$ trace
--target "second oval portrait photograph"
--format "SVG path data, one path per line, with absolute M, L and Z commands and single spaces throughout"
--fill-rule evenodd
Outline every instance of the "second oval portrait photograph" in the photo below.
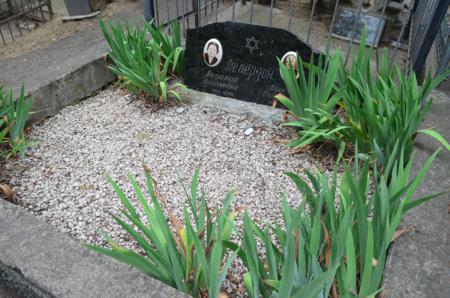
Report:
M 285 53 L 282 58 L 281 60 L 284 65 L 285 65 L 287 69 L 290 69 L 291 67 L 292 66 L 297 78 L 299 77 L 299 73 L 297 61 L 297 52 L 292 51 L 288 51 L 290 52 Z
M 214 38 L 207 41 L 204 47 L 203 53 L 203 57 L 206 64 L 210 67 L 214 67 L 218 65 L 221 61 L 223 56 L 223 51 L 222 46 L 219 40 L 218 40 Z

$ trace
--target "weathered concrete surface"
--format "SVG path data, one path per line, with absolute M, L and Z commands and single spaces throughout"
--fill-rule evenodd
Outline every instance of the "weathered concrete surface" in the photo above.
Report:
M 0 284 L 0 288 L 9 286 L 15 282 L 19 290 L 30 285 L 36 285 L 43 294 L 42 297 L 107 297 L 187 297 L 177 291 L 125 265 L 80 246 L 82 245 L 68 236 L 60 233 L 53 227 L 47 224 L 43 220 L 28 213 L 24 209 L 0 199 L 0 266 Z M 9 283 L 6 278 L 1 278 L 5 272 L 14 269 L 17 274 L 13 277 L 9 274 Z M 24 279 L 28 284 L 24 283 Z
M 450 216 L 448 212 L 450 201 L 450 195 L 448 193 L 438 199 L 434 199 L 410 211 L 402 221 L 401 226 L 416 226 L 416 231 L 403 235 L 391 246 L 385 270 L 384 290 L 386 298 L 393 298 L 406 297 L 410 298 L 437 297 L 450 297 L 450 246 L 448 241 L 449 237 Z M 439 155 L 426 176 L 422 185 L 416 192 L 416 196 L 419 197 L 438 192 L 450 190 L 450 153 L 443 151 Z M 448 118 L 450 109 L 450 98 L 439 92 L 433 92 L 434 103 L 423 127 L 433 127 L 448 140 L 450 140 L 450 122 Z M 427 159 L 440 145 L 429 137 L 421 136 L 417 142 L 415 158 L 414 175 L 420 169 Z
M 93 59 L 84 65 L 77 69 L 68 73 L 59 79 L 41 85 L 36 89 L 29 93 L 33 100 L 33 112 L 30 116 L 30 122 L 37 122 L 49 116 L 53 116 L 60 110 L 65 107 L 85 98 L 100 89 L 104 86 L 113 81 L 114 77 L 111 71 L 106 67 L 105 58 Z
M 33 98 L 33 113 L 32 120 L 39 120 L 52 115 L 65 106 L 72 104 L 88 96 L 114 78 L 107 69 L 89 66 L 92 62 L 96 62 L 106 52 L 103 40 L 97 31 L 91 32 L 81 31 L 73 35 L 57 41 L 47 48 L 39 49 L 14 58 L 0 59 L 0 84 L 12 89 L 16 95 L 23 81 L 27 94 Z M 76 82 L 71 80 L 76 77 Z
M 191 90 L 187 93 L 183 91 L 183 100 L 193 104 L 197 104 L 209 107 L 217 108 L 230 113 L 239 114 L 247 114 L 264 120 L 268 120 L 274 124 L 278 124 L 282 123 L 284 110 L 278 108 L 274 108 L 264 105 L 248 102 L 206 93 L 193 90 Z
M 33 98 L 33 113 L 30 121 L 38 121 L 55 114 L 64 107 L 75 103 L 80 100 L 85 98 L 113 80 L 113 75 L 106 67 L 102 58 L 107 52 L 108 46 L 104 39 L 98 23 L 95 19 L 85 21 L 91 23 L 85 30 L 81 30 L 72 35 L 56 41 L 43 48 L 28 52 L 13 58 L 0 58 L 0 85 L 10 88 L 17 94 L 23 81 L 27 94 Z M 143 4 L 139 2 L 131 2 L 126 10 L 112 17 L 112 22 L 121 21 L 138 22 L 143 20 Z
M 0 262 L 0 297 L 10 297 L 14 298 L 23 297 L 51 298 L 52 296 L 44 290 L 34 284 L 26 279 L 17 268 L 12 268 Z

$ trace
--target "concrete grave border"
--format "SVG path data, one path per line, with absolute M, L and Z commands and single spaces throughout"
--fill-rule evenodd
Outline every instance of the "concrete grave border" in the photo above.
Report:
M 79 242 L 59 232 L 53 227 L 19 207 L 0 199 L 0 287 L 14 286 L 26 296 L 33 297 L 187 297 L 177 291 L 127 266 L 83 248 Z M 448 286 L 450 273 L 450 254 L 448 250 L 449 220 L 447 210 L 450 200 L 448 195 L 442 199 L 429 202 L 405 217 L 401 225 L 415 225 L 418 231 L 403 236 L 394 243 L 389 251 L 385 271 L 384 289 L 386 297 L 450 297 Z M 113 76 L 106 67 L 104 57 L 99 49 L 99 45 L 104 46 L 104 42 L 93 39 L 92 49 L 87 50 L 80 64 L 74 67 L 70 65 L 63 65 L 63 69 L 57 69 L 59 74 L 44 80 L 36 79 L 37 85 L 33 87 L 29 94 L 34 100 L 34 110 L 38 111 L 30 120 L 35 123 L 47 117 L 54 115 L 63 108 L 84 99 L 113 81 Z M 193 92 L 185 96 L 186 102 L 218 108 L 233 113 L 248 113 L 276 124 L 282 120 L 282 111 L 265 106 L 198 92 Z M 447 176 L 450 171 L 450 153 L 442 152 L 434 164 L 418 193 L 423 195 L 433 190 L 450 189 L 450 181 Z M 425 125 L 429 127 L 439 125 L 445 138 L 450 139 L 450 125 L 446 114 L 450 109 L 450 102 L 446 96 L 439 92 L 434 92 L 433 97 L 442 98 L 432 108 Z M 417 169 L 437 145 L 428 139 L 422 138 L 417 149 Z M 83 38 L 83 33 L 72 41 L 68 40 L 62 42 L 78 44 Z M 31 60 L 39 58 L 42 53 L 38 52 L 25 55 Z M 14 75 L 16 66 L 10 68 L 9 75 Z M 13 63 L 27 63 L 19 57 Z

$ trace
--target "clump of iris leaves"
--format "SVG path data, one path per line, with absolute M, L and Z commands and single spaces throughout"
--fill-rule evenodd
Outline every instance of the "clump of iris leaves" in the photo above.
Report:
M 0 163 L 18 155 L 23 159 L 25 156 L 25 150 L 29 144 L 26 139 L 24 130 L 32 108 L 32 100 L 26 97 L 24 87 L 22 84 L 18 98 L 15 98 L 12 90 L 7 91 L 0 85 Z

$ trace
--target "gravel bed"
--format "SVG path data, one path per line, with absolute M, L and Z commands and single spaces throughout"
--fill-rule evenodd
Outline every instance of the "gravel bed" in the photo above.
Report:
M 286 131 L 263 121 L 246 115 L 231 114 L 215 109 L 192 105 L 184 106 L 184 112 L 172 106 L 153 113 L 139 101 L 117 89 L 110 88 L 74 106 L 67 107 L 54 117 L 33 128 L 31 138 L 39 141 L 28 150 L 29 156 L 24 162 L 12 161 L 6 165 L 11 185 L 16 193 L 16 199 L 32 213 L 43 217 L 62 232 L 69 233 L 80 241 L 105 245 L 98 231 L 103 231 L 124 243 L 128 240 L 126 235 L 112 219 L 107 211 L 118 213 L 122 206 L 105 178 L 109 174 L 122 185 L 126 192 L 132 194 L 127 174 L 132 172 L 143 187 L 144 183 L 142 161 L 150 168 L 158 184 L 158 189 L 175 215 L 181 215 L 182 208 L 186 202 L 175 171 L 184 177 L 185 183 L 189 183 L 196 168 L 201 170 L 200 186 L 205 189 L 209 206 L 213 207 L 221 203 L 229 189 L 236 190 L 234 206 L 246 208 L 252 217 L 262 222 L 273 222 L 280 219 L 281 192 L 285 192 L 290 203 L 296 205 L 299 200 L 299 193 L 284 172 L 289 171 L 300 173 L 305 169 L 316 170 L 319 164 L 307 153 L 293 155 L 276 139 L 287 138 Z

